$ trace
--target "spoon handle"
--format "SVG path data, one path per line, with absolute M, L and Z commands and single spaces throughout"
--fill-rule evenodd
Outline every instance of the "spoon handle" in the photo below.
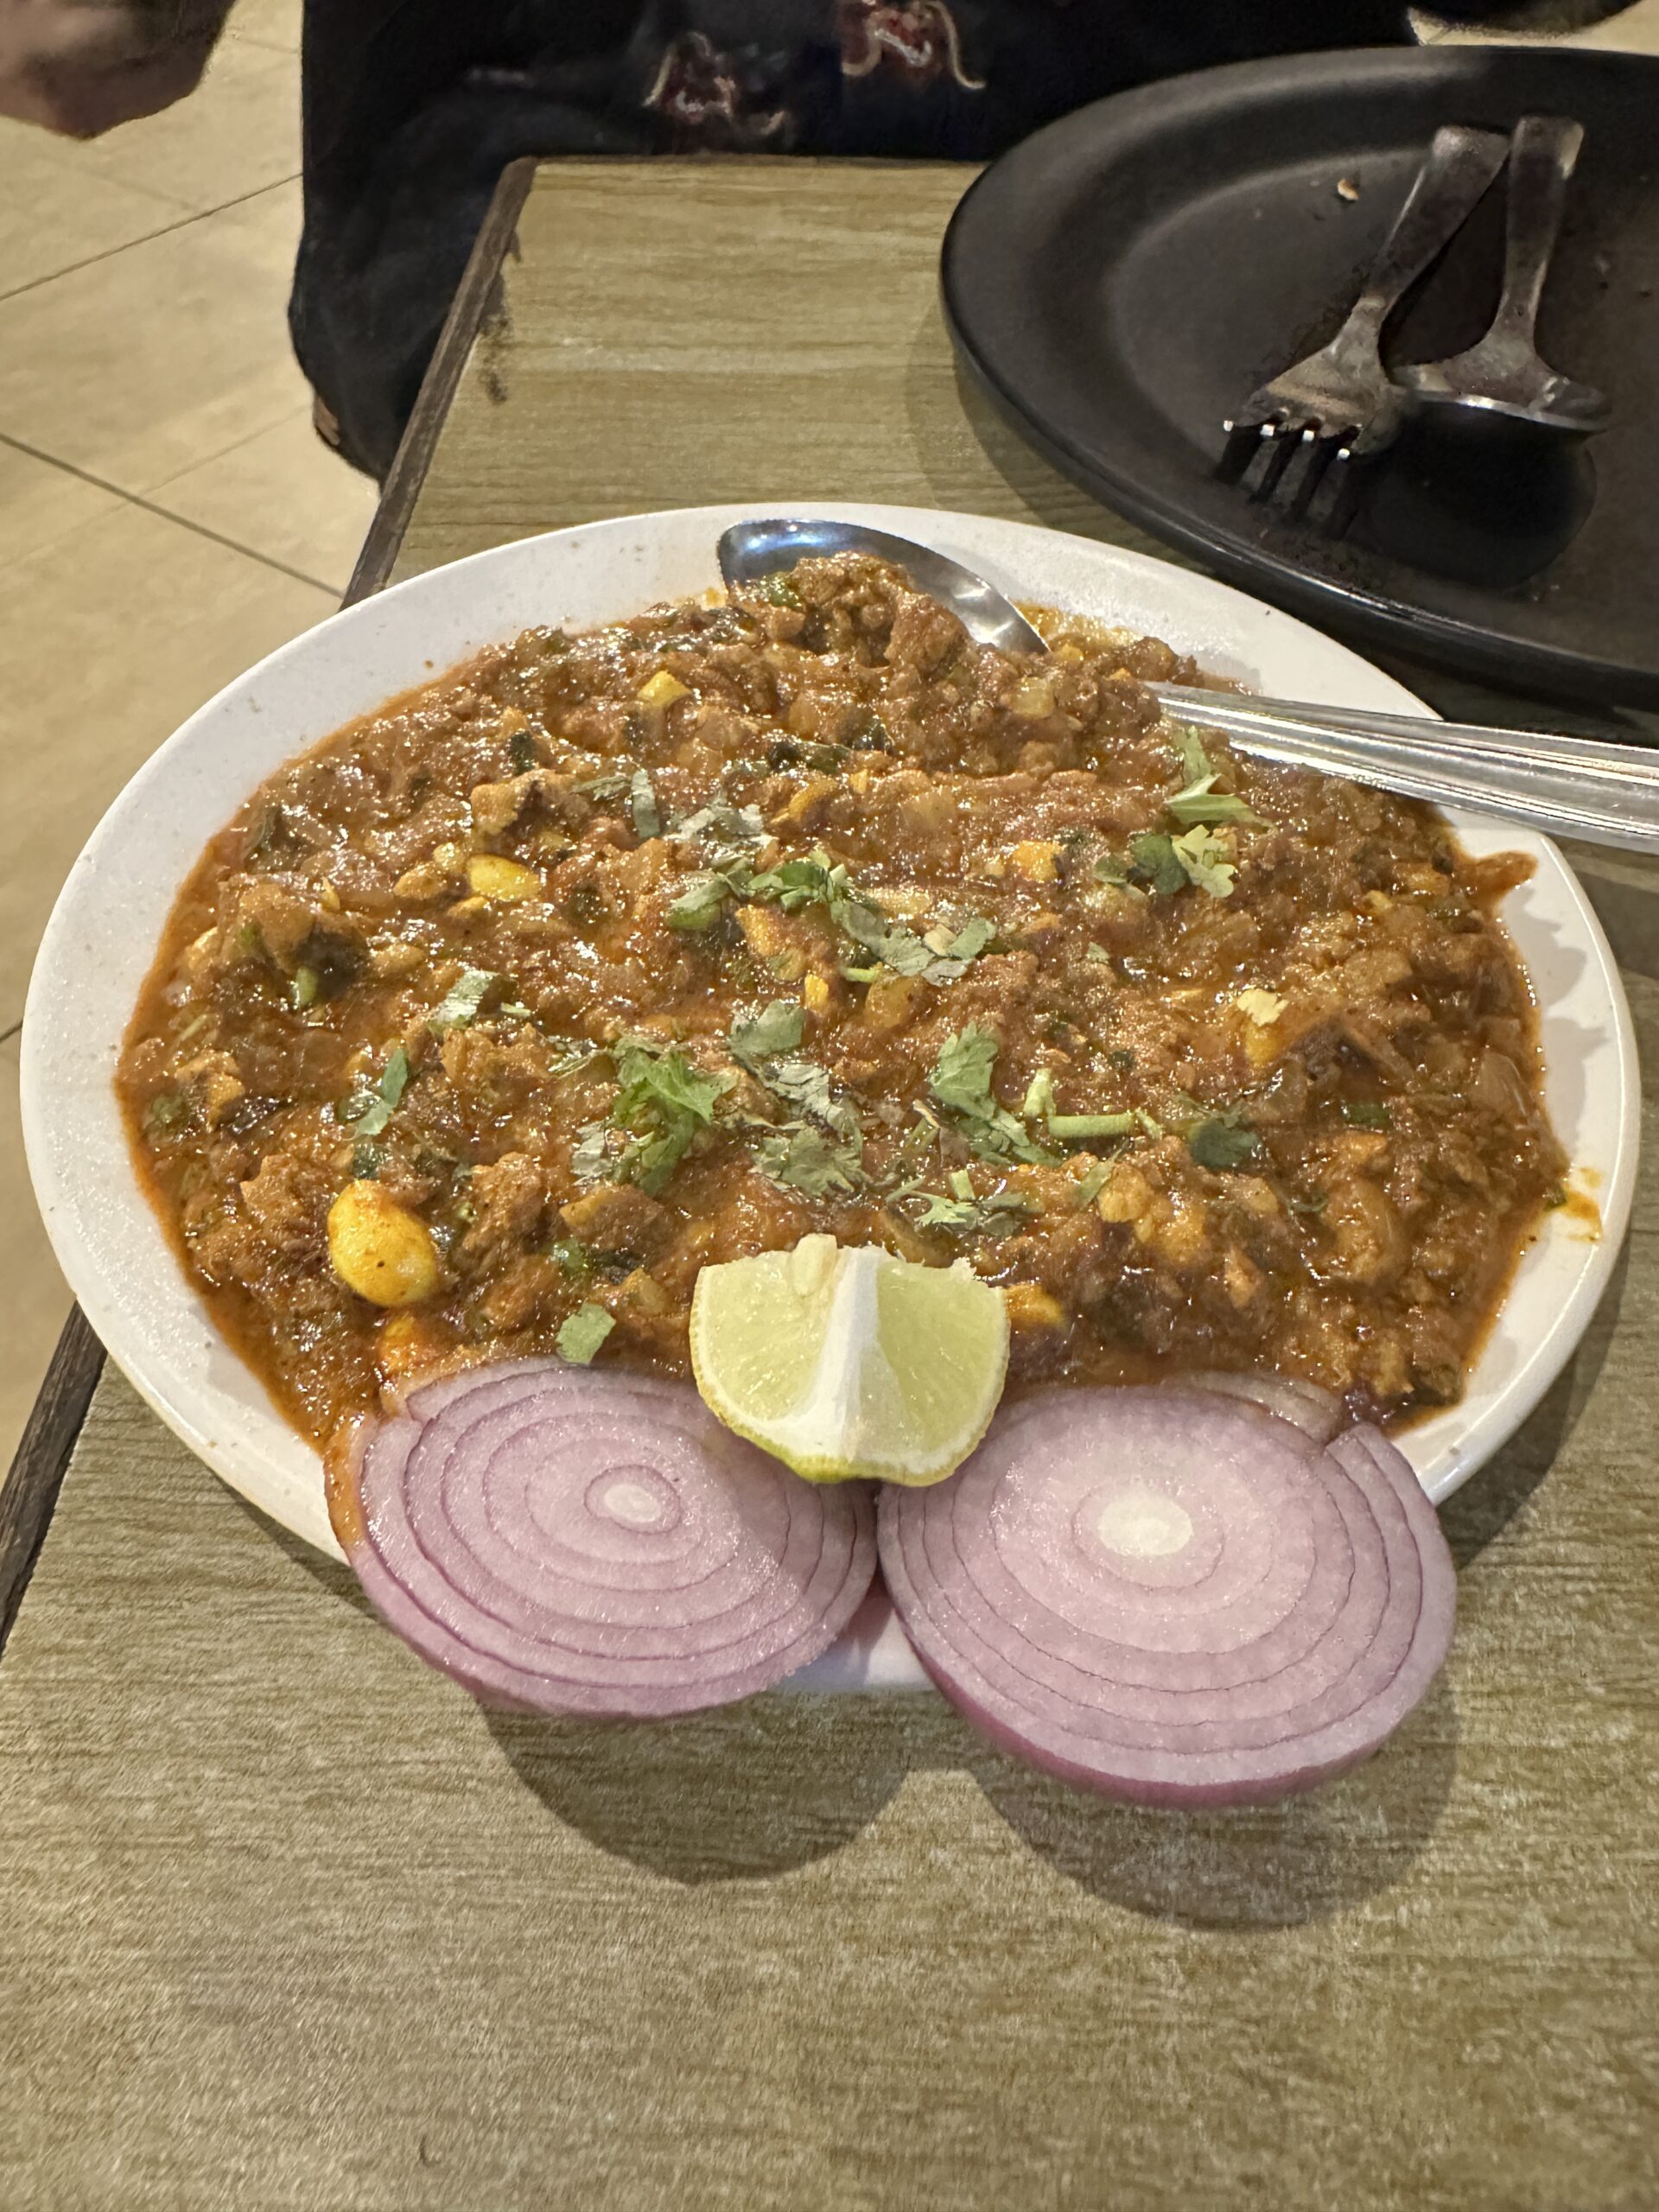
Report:
M 1574 168 L 1584 136 L 1581 125 L 1567 118 L 1529 115 L 1517 122 L 1511 141 L 1507 189 L 1506 250 L 1503 290 L 1493 326 L 1531 343 L 1547 275 L 1562 221 L 1567 186 Z
M 1373 346 L 1394 308 L 1462 226 L 1502 166 L 1506 148 L 1501 135 L 1459 124 L 1437 129 L 1428 155 L 1367 275 L 1364 285 L 1333 345 L 1365 343 Z

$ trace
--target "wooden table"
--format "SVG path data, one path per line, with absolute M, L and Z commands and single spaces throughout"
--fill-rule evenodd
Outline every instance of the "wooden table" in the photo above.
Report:
M 0 2199 L 20 2207 L 851 2208 L 1271 2208 L 1271 2212 L 1649 2212 L 1659 2201 L 1659 1961 L 1655 1954 L 1659 1524 L 1651 1372 L 1659 1315 L 1659 1148 L 1652 1134 L 1628 1253 L 1582 1351 L 1536 1416 L 1444 1515 L 1463 1572 L 1461 1632 L 1443 1681 L 1382 1756 L 1325 1793 L 1241 1816 L 1148 1815 L 1077 1797 L 990 1753 L 936 1699 L 765 1700 L 675 1726 L 610 1731 L 486 1715 L 374 1625 L 351 1580 L 243 1506 L 106 1373 L 81 1424 L 92 1351 L 73 1332 L 9 1489 L 0 1548 L 15 1588 L 69 1442 L 67 1479 L 0 1673 Z M 536 529 L 659 505 L 815 493 L 936 504 L 1132 536 L 1027 454 L 958 389 L 934 299 L 936 247 L 965 174 L 952 168 L 569 165 L 509 173 L 365 553 L 356 591 Z M 1647 1048 L 1659 1045 L 1659 929 L 1651 872 L 1590 855 L 1586 876 L 1620 955 Z

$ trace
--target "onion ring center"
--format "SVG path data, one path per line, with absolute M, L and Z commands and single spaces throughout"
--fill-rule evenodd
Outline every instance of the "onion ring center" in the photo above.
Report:
M 592 1479 L 588 1489 L 585 1503 L 595 1517 L 633 1529 L 665 1534 L 677 1525 L 682 1516 L 681 1503 L 672 1485 L 651 1468 L 639 1463 L 607 1466 Z
M 1123 1558 L 1134 1560 L 1166 1557 L 1184 1550 L 1192 1541 L 1195 1528 L 1191 1516 L 1176 1498 L 1164 1492 L 1138 1486 L 1115 1491 L 1101 1506 L 1091 1497 L 1079 1510 L 1079 1518 L 1092 1511 L 1093 1533 L 1100 1543 Z

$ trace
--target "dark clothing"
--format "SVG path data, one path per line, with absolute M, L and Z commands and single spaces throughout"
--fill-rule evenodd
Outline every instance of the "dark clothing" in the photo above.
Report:
M 290 315 L 300 362 L 334 418 L 346 456 L 378 476 L 385 473 L 496 179 L 507 162 L 524 155 L 655 153 L 715 150 L 987 159 L 1052 118 L 1103 95 L 1164 74 L 1262 54 L 1344 44 L 1394 44 L 1408 37 L 1403 0 L 305 0 L 305 224 Z

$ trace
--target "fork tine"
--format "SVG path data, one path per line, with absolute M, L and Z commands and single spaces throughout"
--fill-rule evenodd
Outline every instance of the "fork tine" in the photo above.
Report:
M 1230 485 L 1236 483 L 1247 469 L 1258 449 L 1260 435 L 1265 426 L 1259 418 L 1239 420 L 1227 418 L 1223 423 L 1225 442 L 1214 473 L 1218 480 Z
M 1328 505 L 1320 525 L 1325 536 L 1333 540 L 1344 539 L 1357 514 L 1362 484 L 1351 443 L 1345 441 L 1335 454 L 1334 496 Z
M 1272 497 L 1301 442 L 1287 422 L 1264 427 L 1262 435 L 1262 446 L 1268 452 L 1268 459 L 1262 473 L 1249 495 L 1252 502 L 1264 502 Z
M 1289 501 L 1287 512 L 1293 519 L 1304 519 L 1339 449 L 1340 435 L 1318 435 L 1311 426 L 1303 433 L 1303 447 L 1311 448 L 1300 483 Z

